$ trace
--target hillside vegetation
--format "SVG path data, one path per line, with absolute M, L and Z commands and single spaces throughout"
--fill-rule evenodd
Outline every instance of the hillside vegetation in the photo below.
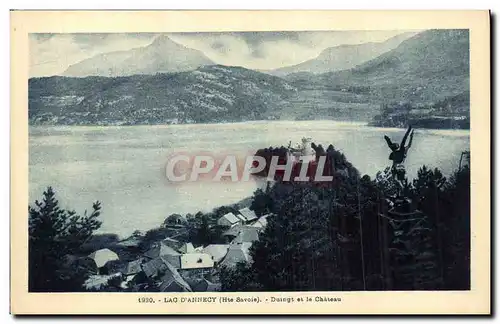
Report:
M 112 78 L 100 77 L 74 78 L 63 77 L 35 78 L 29 80 L 29 116 L 31 124 L 100 125 L 167 124 L 176 123 L 200 123 L 257 120 L 273 118 L 273 107 L 279 104 L 288 96 L 295 92 L 295 88 L 280 78 L 238 67 L 214 66 L 205 66 L 189 72 L 149 75 L 139 75 Z

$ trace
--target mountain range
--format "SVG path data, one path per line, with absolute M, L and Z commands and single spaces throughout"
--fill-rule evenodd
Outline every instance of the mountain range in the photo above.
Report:
M 211 65 L 216 64 L 199 51 L 194 49 L 188 48 L 173 41 L 167 35 L 161 35 L 154 40 L 150 45 L 129 50 L 105 53 L 95 56 L 72 65 L 63 73 L 63 76 L 79 77 L 94 76 L 105 76 L 109 77 L 124 76 L 139 74 L 150 74 L 176 72 L 192 70 L 204 65 Z
M 373 42 L 351 45 L 342 45 L 328 48 L 324 50 L 315 58 L 296 65 L 270 70 L 264 72 L 279 76 L 283 76 L 294 73 L 306 72 L 316 74 L 324 73 L 348 69 L 373 59 L 386 52 L 398 46 L 401 42 L 415 34 L 408 32 L 392 37 L 385 41 L 381 42 Z
M 55 76 L 29 79 L 29 115 L 31 124 L 97 124 L 106 125 L 176 123 L 198 123 L 271 119 L 320 119 L 369 120 L 380 112 L 380 107 L 400 103 L 408 102 L 420 112 L 426 111 L 426 116 L 438 114 L 442 117 L 453 116 L 469 116 L 469 34 L 467 30 L 429 30 L 413 35 L 401 35 L 382 43 L 371 43 L 362 45 L 373 50 L 360 51 L 360 46 L 337 47 L 326 50 L 317 59 L 290 70 L 297 71 L 280 77 L 240 67 L 216 65 L 198 51 L 187 48 L 172 41 L 166 36 L 159 37 L 151 45 L 124 52 L 103 54 L 71 66 L 65 74 L 78 77 Z M 363 56 L 367 61 L 339 71 L 340 66 L 332 62 L 344 62 L 344 67 L 348 67 Z M 381 52 L 374 58 L 368 59 L 375 51 Z M 322 68 L 333 71 L 320 73 Z M 353 51 L 364 55 L 352 55 Z M 439 107 L 446 103 L 447 109 Z
M 403 100 L 414 102 L 436 102 L 450 96 L 454 96 L 469 90 L 469 32 L 465 30 L 430 30 L 418 34 L 406 40 L 394 49 L 383 54 L 374 59 L 347 70 L 322 74 L 314 81 L 325 86 L 334 86 L 338 88 L 363 88 L 380 100 L 388 101 Z

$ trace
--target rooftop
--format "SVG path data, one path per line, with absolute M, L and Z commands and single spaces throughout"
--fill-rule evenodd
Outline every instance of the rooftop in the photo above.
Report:
M 228 213 L 221 217 L 221 219 L 225 219 L 229 221 L 231 224 L 235 224 L 239 222 L 241 220 L 231 212 Z
M 240 208 L 239 212 L 245 219 L 248 222 L 252 221 L 256 219 L 257 219 L 257 217 L 254 211 L 250 210 L 250 209 L 246 207 L 241 209 Z
M 229 246 L 229 244 L 213 244 L 206 246 L 201 252 L 206 253 L 212 256 L 215 262 L 219 262 L 225 257 L 228 252 Z
M 90 258 L 94 260 L 98 268 L 100 268 L 104 266 L 107 262 L 115 260 L 119 260 L 119 258 L 117 254 L 109 249 L 105 248 L 105 249 L 98 250 L 90 254 L 89 257 Z

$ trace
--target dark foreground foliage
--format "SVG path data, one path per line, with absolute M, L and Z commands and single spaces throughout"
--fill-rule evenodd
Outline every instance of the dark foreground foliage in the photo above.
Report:
M 348 170 L 348 174 L 337 175 L 330 186 L 318 186 L 311 183 L 276 183 L 265 191 L 261 190 L 256 191 L 253 206 L 260 213 L 272 212 L 275 216 L 268 218 L 268 226 L 251 248 L 252 264 L 239 266 L 235 269 L 224 269 L 221 273 L 222 291 L 267 291 L 386 290 L 470 290 L 470 171 L 468 165 L 459 169 L 447 180 L 438 169 L 431 170 L 424 166 L 420 169 L 416 178 L 411 182 L 406 179 L 401 183 L 391 178 L 389 169 L 379 173 L 374 181 L 367 176 L 360 177 L 358 172 L 339 155 L 339 164 Z M 406 218 L 417 217 L 422 220 L 397 223 L 402 225 L 397 232 L 386 219 L 394 209 L 394 201 L 407 209 Z
M 43 194 L 42 202 L 35 201 L 35 207 L 28 207 L 29 217 L 29 291 L 36 292 L 65 291 L 80 291 L 87 276 L 87 271 L 77 263 L 68 261 L 68 256 L 78 254 L 83 244 L 87 242 L 92 236 L 93 232 L 101 226 L 101 222 L 97 219 L 100 214 L 101 205 L 98 201 L 93 204 L 90 216 L 85 212 L 84 216 L 77 215 L 75 211 L 69 211 L 60 208 L 53 189 L 49 187 Z

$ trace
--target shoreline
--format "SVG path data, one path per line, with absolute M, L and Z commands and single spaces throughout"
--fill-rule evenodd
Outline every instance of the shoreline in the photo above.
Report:
M 345 120 L 323 119 L 315 119 L 311 120 L 255 120 L 245 121 L 201 123 L 187 123 L 165 124 L 161 123 L 139 124 L 125 124 L 121 125 L 111 124 L 100 125 L 96 124 L 30 124 L 28 125 L 30 129 L 51 128 L 58 128 L 62 129 L 67 128 L 79 128 L 83 129 L 102 128 L 104 127 L 109 129 L 127 127 L 152 127 L 156 128 L 177 127 L 219 126 L 238 125 L 246 125 L 272 123 L 287 123 L 291 122 L 300 123 L 308 123 L 315 122 L 322 123 L 329 122 L 337 124 L 351 124 L 354 126 L 361 126 L 377 128 L 392 129 L 406 129 L 408 126 L 396 125 L 381 125 L 372 121 L 353 121 Z M 434 130 L 470 130 L 470 128 L 464 127 L 427 127 L 424 125 L 418 125 L 418 123 L 413 127 L 416 128 Z

